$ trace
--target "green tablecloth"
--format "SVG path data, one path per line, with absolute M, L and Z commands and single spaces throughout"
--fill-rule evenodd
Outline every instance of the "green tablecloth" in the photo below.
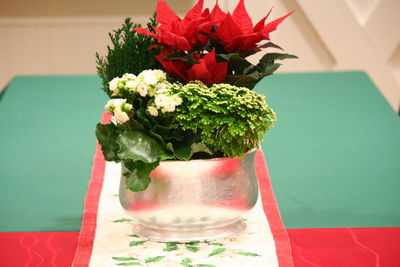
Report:
M 276 126 L 267 136 L 263 146 L 279 207 L 287 228 L 325 227 L 357 227 L 400 226 L 400 166 L 399 162 L 400 140 L 400 119 L 390 108 L 366 75 L 361 72 L 331 73 L 279 74 L 264 79 L 255 89 L 268 95 L 268 101 L 278 114 Z M 99 119 L 107 97 L 100 89 L 100 80 L 94 76 L 58 76 L 28 77 L 16 77 L 9 85 L 0 102 L 0 138 L 1 142 L 0 165 L 0 232 L 39 231 L 76 231 L 80 230 L 84 199 L 91 168 L 91 162 L 95 147 L 94 128 Z
M 274 191 L 286 228 L 372 227 L 400 227 L 400 118 L 389 106 L 367 75 L 362 72 L 336 72 L 338 73 L 281 74 L 265 78 L 257 87 L 257 91 L 265 93 L 268 101 L 278 114 L 278 120 L 274 129 L 267 135 L 262 147 L 266 156 Z
M 0 163 L 0 232 L 49 231 L 80 231 L 84 198 L 91 173 L 91 165 L 96 143 L 94 132 L 96 122 L 99 120 L 107 96 L 100 90 L 100 80 L 94 76 L 53 76 L 33 77 L 25 76 L 15 78 L 6 89 L 0 103 L 0 138 L 1 142 Z

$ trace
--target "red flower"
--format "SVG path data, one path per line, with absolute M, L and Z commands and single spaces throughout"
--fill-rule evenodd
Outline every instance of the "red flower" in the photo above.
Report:
M 197 4 L 187 13 L 182 21 L 171 8 L 163 1 L 159 0 L 156 9 L 156 20 L 161 26 L 154 28 L 157 34 L 153 33 L 144 28 L 134 28 L 137 32 L 154 37 L 160 43 L 165 44 L 181 51 L 187 51 L 192 49 L 199 45 L 205 45 L 207 39 L 198 30 L 198 26 L 208 21 L 210 15 L 208 9 L 202 12 L 204 0 L 199 0 Z
M 247 51 L 257 47 L 259 42 L 263 40 L 269 40 L 269 33 L 275 31 L 277 27 L 283 20 L 294 12 L 293 11 L 284 16 L 273 21 L 264 26 L 265 21 L 269 15 L 271 11 L 253 27 L 251 19 L 246 10 L 244 4 L 244 0 L 240 0 L 232 15 L 228 13 L 222 20 L 220 25 L 212 36 L 221 42 L 227 52 Z
M 228 62 L 217 62 L 216 58 L 215 49 L 214 49 L 202 57 L 195 53 L 194 58 L 200 63 L 194 64 L 190 67 L 187 67 L 183 61 L 173 60 L 169 60 L 162 56 L 156 56 L 167 72 L 172 75 L 180 78 L 187 82 L 194 80 L 199 80 L 208 85 L 224 82 L 227 72 L 228 66 Z

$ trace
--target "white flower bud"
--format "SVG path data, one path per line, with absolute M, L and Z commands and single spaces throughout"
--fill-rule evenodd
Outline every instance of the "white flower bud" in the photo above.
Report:
M 128 89 L 129 87 L 129 90 L 133 92 L 137 90 L 136 89 L 138 85 L 138 83 L 136 79 L 134 80 L 130 80 L 125 83 L 125 85 Z
M 146 84 L 151 85 L 155 85 L 158 81 L 158 80 L 155 74 L 152 70 L 143 70 L 139 75 L 143 80 Z
M 157 108 L 153 106 L 149 106 L 148 108 L 148 112 L 149 112 L 151 116 L 158 116 L 158 112 Z
M 148 88 L 146 84 L 141 83 L 141 84 L 138 85 L 136 89 L 137 89 L 137 92 L 143 97 L 145 97 L 148 93 Z
M 107 105 L 106 103 L 105 109 L 110 111 L 113 112 L 116 110 L 121 110 L 122 106 L 124 106 L 128 105 L 128 109 L 132 109 L 132 105 L 128 104 L 126 104 L 126 99 L 118 98 L 114 99 L 112 99 L 108 100 Z
M 110 91 L 111 91 L 115 92 L 118 87 L 119 81 L 120 79 L 117 77 L 116 77 L 109 82 L 109 87 Z
M 180 105 L 181 103 L 182 105 L 182 98 L 177 95 L 173 95 L 172 97 L 174 101 L 176 106 Z
M 125 79 L 132 80 L 136 79 L 136 75 L 129 73 L 125 73 L 122 77 L 121 79 Z
M 114 113 L 114 117 L 119 124 L 122 124 L 129 120 L 129 117 L 127 113 L 122 111 L 115 111 Z

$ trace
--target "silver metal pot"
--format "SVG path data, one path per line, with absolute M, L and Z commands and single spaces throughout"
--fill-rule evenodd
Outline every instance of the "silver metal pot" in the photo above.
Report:
M 255 150 L 246 153 L 242 158 L 223 158 L 204 160 L 176 161 L 163 161 L 151 174 L 152 181 L 149 187 L 143 192 L 133 192 L 126 188 L 123 165 L 120 186 L 120 202 L 123 207 L 138 223 L 134 230 L 137 235 L 159 241 L 168 242 L 184 242 L 208 240 L 224 237 L 239 233 L 245 229 L 246 225 L 241 217 L 245 212 L 253 208 L 258 198 L 258 184 L 254 166 Z

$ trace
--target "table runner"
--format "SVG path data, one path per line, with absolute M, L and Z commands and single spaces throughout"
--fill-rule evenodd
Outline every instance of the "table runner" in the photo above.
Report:
M 77 252 L 73 263 L 73 267 L 94 266 L 114 266 L 140 263 L 144 265 L 151 262 L 151 266 L 191 266 L 219 266 L 262 266 L 293 266 L 288 236 L 280 217 L 272 190 L 263 154 L 260 150 L 256 156 L 256 168 L 260 186 L 261 196 L 254 209 L 244 216 L 248 226 L 245 232 L 233 238 L 226 238 L 206 243 L 178 244 L 168 244 L 150 241 L 140 238 L 133 234 L 134 223 L 126 214 L 120 205 L 118 197 L 120 165 L 109 162 L 105 163 L 99 146 L 97 145 L 92 174 L 85 203 L 85 207 L 82 227 L 78 242 Z M 107 117 L 103 116 L 102 122 L 108 121 Z

